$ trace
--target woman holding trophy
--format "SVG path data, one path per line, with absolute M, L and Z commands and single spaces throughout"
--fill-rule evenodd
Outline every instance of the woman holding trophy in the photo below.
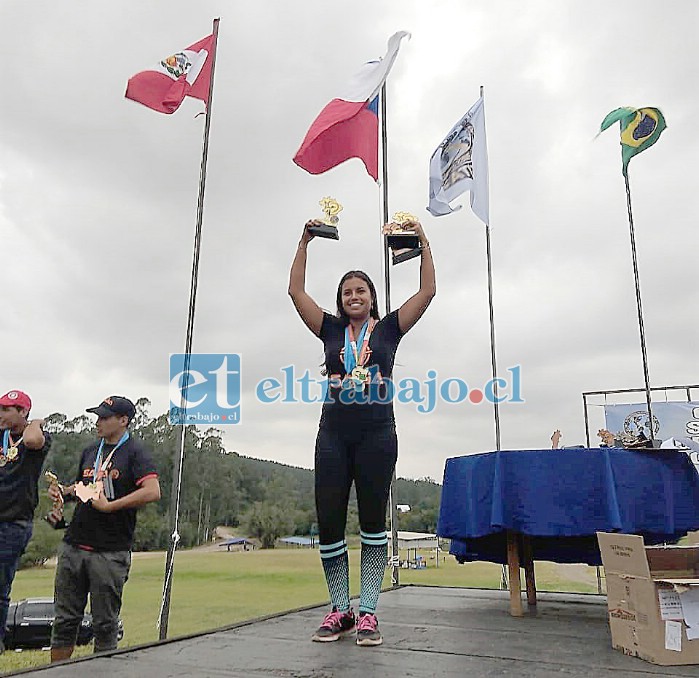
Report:
M 329 380 L 315 448 L 315 493 L 321 559 L 332 605 L 312 640 L 320 642 L 334 641 L 355 632 L 357 645 L 374 646 L 383 643 L 375 613 L 387 560 L 387 538 L 385 520 L 389 491 L 397 458 L 397 441 L 392 400 L 392 374 L 395 355 L 400 339 L 422 316 L 436 293 L 435 274 L 429 243 L 418 220 L 403 225 L 418 235 L 421 252 L 420 288 L 397 310 L 380 319 L 375 287 L 365 272 L 352 270 L 340 279 L 336 297 L 337 315 L 324 312 L 305 290 L 307 247 L 324 222 L 312 220 L 306 223 L 290 272 L 289 294 L 303 322 L 324 343 L 325 371 Z M 348 554 L 345 532 L 350 487 L 355 482 L 361 535 L 361 591 L 358 619 L 350 607 Z

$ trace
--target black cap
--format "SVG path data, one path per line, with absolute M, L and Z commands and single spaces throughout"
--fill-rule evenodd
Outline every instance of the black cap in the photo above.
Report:
M 135 414 L 135 407 L 130 399 L 120 396 L 111 396 L 104 399 L 100 405 L 86 410 L 87 412 L 96 414 L 98 417 L 121 416 L 127 416 L 130 421 Z

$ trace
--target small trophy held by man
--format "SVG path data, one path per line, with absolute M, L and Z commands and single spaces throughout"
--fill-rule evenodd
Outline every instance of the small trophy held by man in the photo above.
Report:
M 308 232 L 315 236 L 332 239 L 339 240 L 339 234 L 337 226 L 339 219 L 338 214 L 343 209 L 342 205 L 333 198 L 329 197 L 324 197 L 319 202 L 325 215 L 324 219 L 317 220 L 318 223 L 308 227 Z
M 44 477 L 49 487 L 49 495 L 53 500 L 52 510 L 43 518 L 55 529 L 60 529 L 66 526 L 63 513 L 64 502 L 61 489 L 56 475 L 50 471 L 45 471 Z
M 384 225 L 383 232 L 387 239 L 387 243 L 392 251 L 392 261 L 393 265 L 409 260 L 420 255 L 421 251 L 420 239 L 416 231 L 411 226 L 419 222 L 416 216 L 407 212 L 396 212 L 391 223 Z

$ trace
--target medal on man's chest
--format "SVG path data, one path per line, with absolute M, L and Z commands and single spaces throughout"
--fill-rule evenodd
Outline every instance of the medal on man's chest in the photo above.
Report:
M 89 501 L 98 499 L 103 488 L 103 484 L 102 481 L 94 481 L 86 485 L 82 483 L 76 483 L 75 490 L 76 497 L 84 503 Z
M 4 450 L 2 454 L 0 454 L 0 468 L 5 466 L 7 463 L 7 458 L 4 453 Z
M 18 455 L 18 448 L 15 446 L 11 446 L 7 451 L 6 456 L 8 461 L 13 461 L 17 459 Z

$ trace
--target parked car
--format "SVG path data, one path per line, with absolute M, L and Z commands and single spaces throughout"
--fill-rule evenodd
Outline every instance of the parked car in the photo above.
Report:
M 55 618 L 53 598 L 30 598 L 11 603 L 9 607 L 4 644 L 7 649 L 36 649 L 50 646 L 51 629 Z M 86 613 L 79 628 L 77 641 L 77 645 L 86 645 L 93 640 L 92 616 Z M 123 638 L 123 622 L 119 618 L 118 640 Z

